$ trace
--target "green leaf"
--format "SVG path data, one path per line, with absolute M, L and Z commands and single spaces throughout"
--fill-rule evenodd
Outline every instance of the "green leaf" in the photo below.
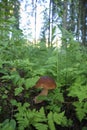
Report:
M 2 124 L 1 126 L 1 130 L 7 130 L 5 129 L 11 130 L 15 130 L 16 126 L 16 121 L 14 119 L 8 120 L 10 119 L 6 119 Z
M 6 99 L 8 97 L 7 94 L 3 94 L 2 97 L 2 99 Z
M 78 109 L 76 113 L 77 113 L 77 116 L 80 122 L 82 121 L 82 118 L 83 120 L 86 115 L 83 109 Z
M 87 103 L 81 102 L 74 102 L 73 104 L 76 108 L 75 107 L 76 113 L 76 114 L 80 122 L 82 121 L 82 118 L 83 120 L 86 116 L 87 112 Z
M 17 105 L 17 101 L 15 99 L 11 99 L 10 103 L 14 106 L 15 105 L 16 106 Z
M 25 80 L 25 85 L 26 89 L 28 89 L 35 85 L 35 84 L 39 77 L 37 76 L 33 78 L 29 78 Z
M 17 88 L 15 88 L 15 96 L 19 95 L 23 90 L 24 88 L 21 86 Z
M 68 124 L 67 123 L 66 117 L 64 115 L 65 112 L 60 113 L 56 113 L 56 111 L 53 115 L 54 122 L 59 125 L 62 125 L 60 124 L 64 125 Z
M 11 119 L 10 122 L 10 126 L 11 126 L 13 130 L 16 128 L 16 121 L 13 119 Z
M 53 113 L 51 112 L 47 114 L 49 115 L 47 117 L 48 121 L 48 125 L 50 129 L 51 130 L 56 130 L 53 118 Z
M 69 90 L 69 92 L 68 96 L 77 97 L 81 103 L 84 99 L 87 99 L 87 85 L 83 85 L 85 81 L 85 77 L 83 76 L 79 76 L 73 84 L 68 90 Z
M 48 130 L 48 125 L 41 123 L 37 123 L 34 125 L 37 130 Z

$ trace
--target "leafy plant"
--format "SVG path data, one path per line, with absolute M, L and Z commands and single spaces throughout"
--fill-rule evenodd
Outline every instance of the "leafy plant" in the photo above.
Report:
M 16 130 L 16 121 L 14 119 L 8 120 L 10 119 L 6 119 L 3 123 L 0 123 L 0 130 L 7 130 L 5 129 L 12 130 Z
M 4 39 L 0 39 L 0 100 L 0 115 L 2 119 L 0 118 L 1 123 L 0 124 L 0 129 L 3 130 L 7 129 L 16 130 L 14 129 L 22 130 L 29 129 L 34 130 L 32 129 L 43 130 L 56 130 L 56 126 L 60 127 L 73 127 L 76 120 L 83 124 L 83 119 L 87 120 L 86 116 L 87 114 L 86 109 L 87 111 L 87 102 L 86 104 L 87 96 L 87 56 L 87 52 L 85 48 L 81 47 L 78 43 L 73 40 L 71 34 L 68 41 L 63 41 L 64 45 L 59 48 L 50 47 L 46 47 L 46 44 L 41 43 L 41 42 L 34 45 L 27 42 L 23 38 L 20 31 L 14 29 L 12 38 L 5 37 L 5 30 L 3 34 Z M 49 92 L 48 96 L 45 99 L 45 103 L 39 104 L 33 104 L 33 100 L 31 104 L 31 102 L 38 92 L 33 87 L 38 79 L 41 75 L 46 75 L 50 76 L 54 78 L 57 85 L 56 89 Z M 75 119 L 72 118 L 73 113 Z M 16 124 L 13 127 L 12 124 Z M 82 126 L 84 130 L 86 128 Z M 72 114 L 68 113 L 72 112 Z M 2 122 L 7 121 L 4 123 Z
M 46 130 L 47 130 L 47 127 L 49 127 L 45 124 L 43 123 L 46 123 L 47 120 L 44 112 L 44 109 L 42 108 L 38 111 L 34 110 L 36 109 L 30 110 L 29 108 L 29 104 L 27 103 L 23 104 L 23 107 L 19 102 L 18 107 L 18 111 L 15 115 L 16 119 L 18 123 L 18 129 L 20 130 L 24 130 L 26 128 L 30 128 L 28 129 L 32 128 L 33 125 L 37 130 L 40 130 L 44 128 Z
M 73 104 L 75 107 L 75 109 L 77 117 L 78 118 L 80 122 L 84 119 L 87 119 L 86 117 L 87 113 L 86 109 L 87 111 L 87 102 L 74 102 Z
M 80 75 L 82 76 L 79 76 L 68 90 L 69 90 L 69 92 L 68 96 L 70 96 L 76 98 L 77 98 L 77 102 L 76 100 L 73 104 L 75 107 L 75 109 L 77 117 L 80 121 L 80 122 L 84 119 L 86 119 L 87 110 L 86 112 L 87 108 L 87 102 L 86 104 L 87 96 L 87 86 L 86 81 L 87 83 L 86 78 L 84 75 Z

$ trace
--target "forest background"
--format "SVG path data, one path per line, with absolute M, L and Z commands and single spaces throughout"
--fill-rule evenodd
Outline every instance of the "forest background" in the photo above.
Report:
M 25 1 L 25 10 L 27 14 L 26 20 L 27 18 L 31 18 L 27 20 L 27 28 L 21 29 L 21 17 L 20 12 L 22 11 L 21 6 L 22 1 L 15 0 L 0 0 L 0 130 L 29 130 L 27 129 L 34 130 L 69 130 L 87 130 L 87 68 L 87 8 L 87 0 L 49 0 L 49 3 L 47 0 L 33 0 L 29 2 L 28 0 Z M 33 87 L 40 76 L 42 76 L 45 75 L 52 77 L 55 81 L 57 85 L 56 89 L 49 92 L 47 96 L 43 98 L 44 102 L 36 105 L 33 101 L 34 97 L 38 94 L 40 90 L 38 90 Z M 39 39 L 37 39 L 38 21 L 37 17 L 38 15 L 38 6 L 44 7 L 41 13 L 42 17 L 42 24 L 40 32 Z M 33 21 L 34 28 L 33 31 L 31 25 Z M 26 36 L 26 30 L 28 34 Z M 32 17 L 34 19 L 31 21 Z

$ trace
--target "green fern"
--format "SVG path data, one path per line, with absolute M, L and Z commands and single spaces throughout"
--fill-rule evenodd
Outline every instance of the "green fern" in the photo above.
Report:
M 86 119 L 87 111 L 87 102 L 74 102 L 73 104 L 75 107 L 75 109 L 77 117 L 78 118 L 80 122 L 84 119 Z
M 56 130 L 53 118 L 53 114 L 54 113 L 50 112 L 47 117 L 48 121 L 48 125 L 50 130 Z
M 76 97 L 80 100 L 78 101 L 81 102 L 86 99 L 87 99 L 87 85 L 85 85 L 86 77 L 82 76 L 79 76 L 76 80 L 74 84 L 68 89 L 69 91 L 69 92 L 68 96 Z
M 15 114 L 16 120 L 17 120 L 19 129 L 31 128 L 31 124 L 33 126 L 38 130 L 40 130 L 42 125 L 43 127 L 42 128 L 44 127 L 45 130 L 47 130 L 47 127 L 49 127 L 45 124 L 43 123 L 46 123 L 47 120 L 45 116 L 44 109 L 42 108 L 38 111 L 34 110 L 36 109 L 30 110 L 28 107 L 29 105 L 25 103 L 23 106 L 20 104 L 18 106 L 18 113 Z
M 59 125 L 63 124 L 61 125 L 64 126 L 68 126 L 67 120 L 68 121 L 64 114 L 66 113 L 64 112 L 60 113 L 56 113 L 56 111 L 53 115 L 54 122 Z
M 8 129 L 9 130 L 16 130 L 16 121 L 14 119 L 8 120 L 10 119 L 6 119 L 3 123 L 0 124 L 0 130 L 4 130 Z

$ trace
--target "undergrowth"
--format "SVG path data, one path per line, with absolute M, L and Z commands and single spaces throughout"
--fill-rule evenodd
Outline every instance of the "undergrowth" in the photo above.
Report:
M 62 46 L 61 48 L 48 47 L 44 44 L 38 43 L 35 45 L 28 43 L 19 35 L 19 39 L 11 39 L 7 41 L 0 41 L 0 123 L 0 130 L 29 130 L 27 129 L 34 130 L 47 130 L 66 129 L 68 128 L 73 129 L 75 125 L 75 121 L 79 123 L 81 128 L 77 128 L 77 130 L 82 130 L 87 129 L 87 125 L 83 122 L 87 122 L 87 54 L 87 50 L 78 43 L 72 40 L 65 46 L 67 47 Z M 56 82 L 57 86 L 55 90 L 49 92 L 48 96 L 46 96 L 42 104 L 34 104 L 33 101 L 34 97 L 38 94 L 38 90 L 34 89 L 34 86 L 39 77 L 44 75 L 47 75 L 52 77 Z

